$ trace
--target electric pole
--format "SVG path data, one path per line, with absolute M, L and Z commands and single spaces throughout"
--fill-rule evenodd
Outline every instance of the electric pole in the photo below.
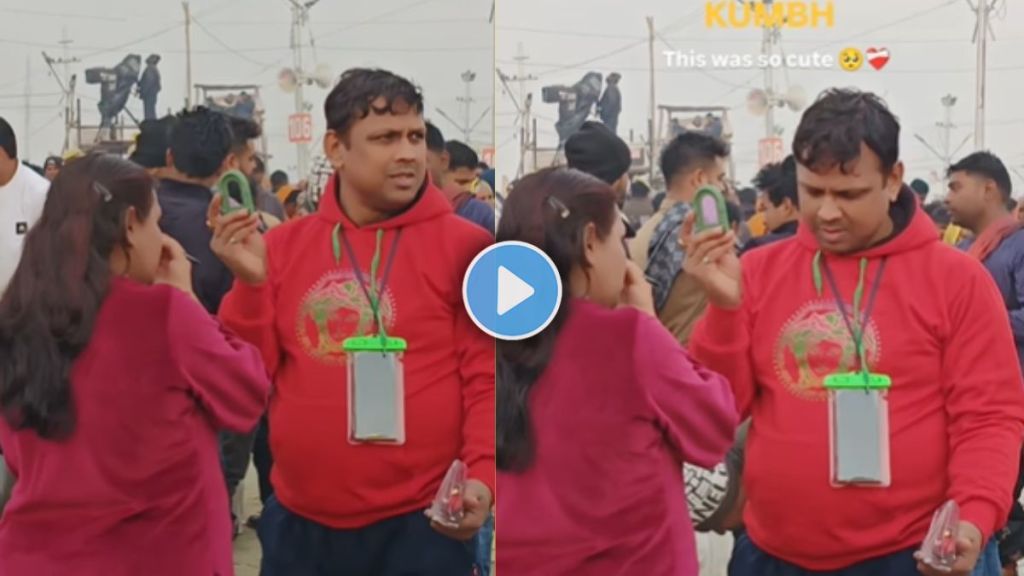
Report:
M 304 99 L 304 85 L 306 81 L 306 76 L 303 69 L 302 54 L 302 41 L 304 28 L 307 24 L 309 11 L 319 0 L 310 0 L 301 5 L 297 0 L 290 0 L 292 7 L 292 21 L 290 42 L 293 58 L 293 69 L 298 81 L 295 87 L 295 114 L 305 114 L 309 113 L 309 107 Z M 307 142 L 297 142 L 297 169 L 300 180 L 306 178 L 310 173 L 310 154 Z
M 943 140 L 944 162 L 947 167 L 952 163 L 951 148 L 951 131 L 954 127 L 952 120 L 952 109 L 957 100 L 954 96 L 947 94 L 940 100 L 945 110 L 945 115 L 944 122 L 938 124 L 943 133 Z
M 655 30 L 653 17 L 646 17 L 648 29 L 649 37 L 650 95 L 650 113 L 648 121 L 649 125 L 648 148 L 649 180 L 650 185 L 653 186 L 655 175 L 655 120 L 657 112 L 655 84 Z
M 768 105 L 765 112 L 765 122 L 766 138 L 776 138 L 776 133 L 774 118 L 774 111 L 776 104 L 776 97 L 774 85 L 773 66 L 769 65 L 764 67 L 764 88 Z M 762 53 L 764 57 L 770 59 L 773 54 L 778 30 L 775 26 L 765 26 L 763 32 L 763 38 Z M 772 0 L 764 0 L 765 10 L 769 12 L 771 11 Z
M 525 70 L 525 62 L 530 58 L 525 53 L 522 43 L 519 43 L 516 57 L 517 65 L 517 75 L 510 78 L 499 75 L 499 77 L 505 85 L 506 90 L 511 94 L 511 90 L 507 83 L 509 81 L 518 82 L 519 99 L 516 104 L 518 115 L 520 150 L 519 163 L 516 174 L 517 179 L 524 174 L 527 151 L 534 141 L 535 135 L 531 133 L 531 120 L 532 94 L 526 94 L 526 82 L 537 80 L 536 76 L 527 74 Z
M 30 129 L 31 123 L 31 95 L 32 91 L 31 84 L 31 61 L 29 57 L 26 57 L 26 65 L 24 111 L 24 133 L 22 139 L 24 142 L 24 152 L 23 159 L 31 158 L 31 145 L 30 141 L 31 135 Z
M 437 112 L 459 130 L 462 134 L 464 139 L 464 143 L 472 147 L 472 133 L 476 128 L 487 116 L 491 109 L 487 107 L 475 123 L 471 123 L 471 107 L 474 100 L 471 94 L 471 84 L 476 78 L 476 73 L 470 70 L 468 70 L 462 73 L 461 78 L 465 85 L 465 95 L 456 99 L 463 107 L 463 112 L 464 122 L 461 123 L 455 120 L 446 112 L 440 108 L 436 108 Z
M 59 58 L 52 58 L 46 52 L 42 53 L 44 60 L 61 89 L 63 95 L 65 128 L 65 136 L 62 152 L 67 152 L 70 148 L 70 136 L 75 122 L 74 101 L 74 91 L 75 79 L 71 76 L 69 64 L 81 62 L 80 60 L 69 56 L 69 46 L 72 42 L 68 36 L 66 26 L 62 32 L 62 39 L 60 43 L 63 49 L 63 56 Z M 63 80 L 58 73 L 54 65 L 63 65 Z
M 465 85 L 465 93 L 464 97 L 458 99 L 463 105 L 464 120 L 463 129 L 464 140 L 467 145 L 471 145 L 471 136 L 472 132 L 471 123 L 471 107 L 474 100 L 471 95 L 472 87 L 472 83 L 476 78 L 476 73 L 470 70 L 468 70 L 462 73 L 461 78 Z
M 999 0 L 975 0 L 978 5 L 972 7 L 975 11 L 977 20 L 973 40 L 977 46 L 975 109 L 975 124 L 974 143 L 976 151 L 984 148 L 985 94 L 986 66 L 986 54 L 988 37 L 991 32 L 989 16 L 996 6 Z
M 186 61 L 186 109 L 192 109 L 192 94 L 193 90 L 192 73 L 191 29 L 191 24 L 190 7 L 188 1 L 183 1 L 182 4 L 184 10 L 185 20 Z
M 944 121 L 935 123 L 941 131 L 942 152 L 940 152 L 919 134 L 914 134 L 915 139 L 922 143 L 942 164 L 942 186 L 940 194 L 944 194 L 949 180 L 945 175 L 945 170 L 952 164 L 953 158 L 968 140 L 971 135 L 966 136 L 957 148 L 952 149 L 951 142 L 952 130 L 956 127 L 952 120 L 952 110 L 958 99 L 949 93 L 941 98 L 941 102 L 944 108 Z

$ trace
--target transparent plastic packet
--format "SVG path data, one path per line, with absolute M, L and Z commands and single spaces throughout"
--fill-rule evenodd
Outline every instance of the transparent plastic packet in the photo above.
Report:
M 931 525 L 919 552 L 921 562 L 937 570 L 944 572 L 950 572 L 957 559 L 956 541 L 959 522 L 959 508 L 955 501 L 949 500 L 935 512 Z
M 455 460 L 448 470 L 431 506 L 427 512 L 428 516 L 438 523 L 451 528 L 457 528 L 465 516 L 464 505 L 464 498 L 468 471 L 466 465 L 460 460 Z

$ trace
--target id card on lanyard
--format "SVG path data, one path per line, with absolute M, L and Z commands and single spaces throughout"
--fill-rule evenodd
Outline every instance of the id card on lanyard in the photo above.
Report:
M 359 265 L 350 242 L 340 224 L 335 227 L 333 241 L 335 260 L 340 264 L 343 245 L 357 280 L 373 314 L 377 333 L 373 335 L 348 337 L 342 344 L 346 355 L 346 384 L 348 400 L 348 441 L 353 444 L 370 444 L 401 445 L 405 443 L 404 393 L 404 375 L 403 356 L 408 344 L 404 339 L 387 336 L 380 305 L 401 236 L 401 229 L 397 232 L 379 282 L 378 275 L 384 230 L 377 230 L 376 245 L 368 283 Z
M 822 260 L 822 267 L 845 325 L 854 345 L 858 367 L 856 371 L 828 375 L 823 382 L 828 394 L 829 440 L 830 452 L 830 481 L 833 486 L 888 487 L 891 483 L 888 397 L 891 381 L 890 376 L 870 372 L 864 342 L 864 337 L 886 264 L 885 258 L 881 261 L 862 313 L 861 305 L 868 260 L 861 259 L 857 289 L 854 295 L 853 312 L 849 313 L 827 262 Z

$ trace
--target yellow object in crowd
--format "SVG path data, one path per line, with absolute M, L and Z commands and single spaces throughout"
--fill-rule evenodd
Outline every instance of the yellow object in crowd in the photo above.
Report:
M 956 225 L 950 224 L 945 229 L 942 239 L 944 243 L 953 246 L 957 245 L 964 237 L 964 229 Z
M 277 190 L 276 195 L 280 201 L 282 205 L 286 204 L 289 197 L 295 189 L 290 185 L 287 184 L 282 186 Z
M 747 222 L 747 225 L 749 229 L 751 237 L 759 237 L 767 234 L 767 226 L 765 222 L 764 212 L 757 211 Z

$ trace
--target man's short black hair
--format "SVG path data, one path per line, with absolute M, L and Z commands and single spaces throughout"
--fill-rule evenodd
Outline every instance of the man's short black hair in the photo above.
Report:
M 426 122 L 426 144 L 428 150 L 439 154 L 445 152 L 446 148 L 446 145 L 443 133 L 441 131 L 437 126 L 430 122 Z
M 475 170 L 479 162 L 479 158 L 476 152 L 466 144 L 459 141 L 454 140 L 446 142 L 446 149 L 449 154 L 450 158 L 449 170 L 456 170 L 462 168 L 466 168 Z
M 204 179 L 216 175 L 232 150 L 233 138 L 230 121 L 225 114 L 202 107 L 198 107 L 194 110 L 180 113 L 171 133 L 170 146 L 175 168 L 190 178 L 199 178 Z
M 676 136 L 662 151 L 660 159 L 660 167 L 667 187 L 670 187 L 674 178 L 685 172 L 704 167 L 718 159 L 727 157 L 729 153 L 729 145 L 722 140 L 707 134 L 691 131 Z
M 288 184 L 289 180 L 287 173 L 281 170 L 277 170 L 270 175 L 270 180 L 272 189 L 275 193 L 280 187 Z
M 1012 193 L 1012 182 L 1009 174 L 1003 162 L 995 155 L 987 151 L 980 151 L 970 154 L 948 168 L 947 177 L 956 172 L 964 172 L 993 180 L 1005 201 L 1010 200 Z
M 783 162 L 766 165 L 755 178 L 754 183 L 757 188 L 765 193 L 772 205 L 778 207 L 788 198 L 795 208 L 799 206 L 799 201 L 796 174 L 796 165 L 794 157 L 790 155 Z
M 826 171 L 837 165 L 845 175 L 850 163 L 860 157 L 862 143 L 879 157 L 883 174 L 888 175 L 899 160 L 899 143 L 900 125 L 883 100 L 874 94 L 853 89 L 831 89 L 822 93 L 816 101 L 804 113 L 794 136 L 792 151 L 799 163 L 817 172 Z
M 17 144 L 17 140 L 13 129 L 9 123 L 2 117 L 0 117 L 0 149 L 3 149 L 10 159 L 17 159 L 18 155 Z
M 756 208 L 758 194 L 758 190 L 752 187 L 745 187 L 743 188 L 739 188 L 736 193 L 741 206 L 745 210 Z M 757 181 L 755 177 L 755 186 L 757 186 Z M 757 176 L 760 177 L 760 172 Z
M 423 97 L 419 89 L 408 80 L 385 70 L 375 69 L 354 68 L 343 73 L 338 83 L 327 97 L 324 105 L 327 127 L 343 137 L 347 136 L 349 130 L 357 121 L 367 117 L 372 112 L 378 114 L 395 113 L 397 105 L 410 106 L 421 115 L 423 111 Z M 379 108 L 374 106 L 374 102 L 382 97 L 385 105 Z
M 242 150 L 248 145 L 251 140 L 262 137 L 262 129 L 258 123 L 253 120 L 234 116 L 229 116 L 233 139 L 233 143 L 232 150 L 237 151 Z

